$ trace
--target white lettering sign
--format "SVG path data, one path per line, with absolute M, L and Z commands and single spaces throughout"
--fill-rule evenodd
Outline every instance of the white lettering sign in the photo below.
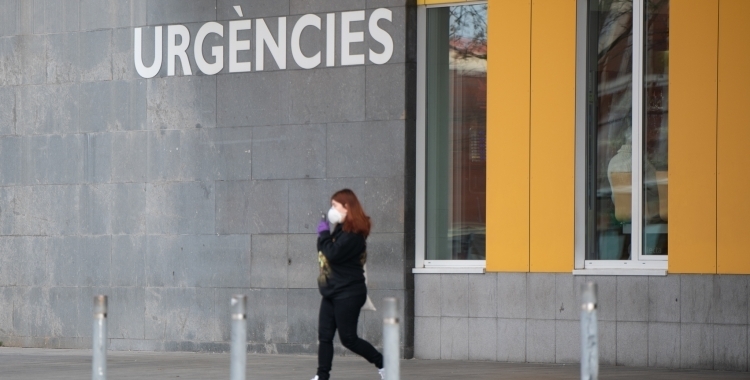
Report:
M 251 62 L 238 62 L 237 55 L 238 51 L 249 50 L 250 48 L 250 40 L 238 40 L 237 34 L 241 30 L 251 30 L 251 20 L 241 20 L 239 21 L 230 21 L 229 24 L 229 73 L 242 72 L 247 72 L 251 71 Z
M 350 32 L 351 22 L 363 21 L 365 18 L 365 11 L 353 11 L 351 12 L 343 12 L 341 15 L 341 61 L 342 65 L 359 65 L 364 64 L 364 54 L 359 54 L 351 55 L 350 50 L 351 44 L 364 41 L 364 32 Z
M 372 37 L 378 42 L 384 46 L 384 50 L 383 53 L 376 53 L 372 50 L 369 51 L 369 57 L 370 61 L 376 64 L 385 64 L 392 56 L 394 47 L 392 38 L 387 32 L 378 26 L 378 21 L 384 19 L 390 22 L 392 21 L 392 12 L 387 9 L 381 8 L 374 11 L 369 20 L 369 30 Z
M 322 47 L 317 50 L 306 50 L 310 56 L 304 54 L 301 42 L 308 33 L 325 33 L 325 67 L 335 67 L 337 41 L 339 45 L 340 64 L 344 66 L 364 64 L 366 57 L 371 62 L 379 65 L 387 63 L 392 57 L 394 49 L 393 38 L 378 22 L 382 20 L 392 22 L 392 10 L 381 8 L 373 11 L 367 21 L 366 31 L 373 40 L 384 47 L 381 53 L 371 49 L 365 54 L 351 54 L 353 47 L 365 42 L 365 32 L 351 30 L 366 29 L 359 25 L 366 21 L 366 11 L 353 11 L 340 13 L 338 18 L 335 13 L 327 13 L 325 31 L 323 31 L 321 17 L 313 14 L 305 14 L 297 20 L 291 31 L 291 35 L 287 40 L 287 17 L 276 18 L 276 29 L 273 33 L 264 19 L 246 19 L 229 21 L 226 42 L 228 50 L 228 72 L 233 73 L 266 70 L 265 53 L 269 52 L 277 68 L 283 70 L 287 68 L 287 43 L 289 43 L 292 57 L 296 65 L 304 69 L 312 69 L 320 66 L 322 62 Z M 214 34 L 224 41 L 224 26 L 217 22 L 208 22 L 200 27 L 193 41 L 187 28 L 183 25 L 168 25 L 166 38 L 167 76 L 174 76 L 177 62 L 181 65 L 183 75 L 194 75 L 187 55 L 192 42 L 193 49 L 194 61 L 200 71 L 207 75 L 214 75 L 224 69 L 224 43 L 210 46 L 211 57 L 203 56 L 207 35 Z M 134 61 L 137 72 L 142 78 L 154 78 L 162 68 L 163 26 L 155 26 L 154 31 L 154 58 L 150 66 L 146 66 L 143 57 L 143 33 L 140 27 L 134 29 Z M 248 39 L 240 39 L 239 32 L 251 30 L 254 26 L 255 30 L 254 48 Z M 249 60 L 240 61 L 237 53 L 251 50 L 255 50 L 254 63 Z M 340 36 L 336 35 L 336 20 L 340 20 Z M 236 13 L 242 18 L 242 12 L 240 6 L 234 6 Z
M 189 44 L 190 38 L 188 29 L 182 25 L 169 25 L 167 29 L 168 31 L 167 47 L 168 69 L 168 76 L 175 76 L 175 57 L 179 57 L 183 71 L 185 75 L 190 75 L 192 74 L 188 58 L 186 52 Z M 176 40 L 177 36 L 181 37 L 181 42 L 178 46 Z
M 135 52 L 135 63 L 136 69 L 140 76 L 144 78 L 153 78 L 160 70 L 162 63 L 162 27 L 158 25 L 155 29 L 154 46 L 155 46 L 154 61 L 151 66 L 146 66 L 143 64 L 142 53 L 142 33 L 141 28 L 135 28 L 135 44 L 134 48 Z
M 199 30 L 196 36 L 196 42 L 194 46 L 195 61 L 201 71 L 207 75 L 214 75 L 223 69 L 223 46 L 213 46 L 211 51 L 214 58 L 214 63 L 208 63 L 203 56 L 203 48 L 205 37 L 212 32 L 223 38 L 223 27 L 221 24 L 214 22 L 210 22 L 203 25 Z
M 335 22 L 336 19 L 335 14 L 327 14 L 327 35 L 326 50 L 327 54 L 326 59 L 326 67 L 333 67 L 335 64 L 335 29 L 336 31 Z
M 295 61 L 301 68 L 310 69 L 317 67 L 321 61 L 321 53 L 319 52 L 309 58 L 302 53 L 300 42 L 301 35 L 304 29 L 309 26 L 321 30 L 321 20 L 319 16 L 308 14 L 304 16 L 296 23 L 292 32 L 291 41 L 291 48 L 293 57 Z

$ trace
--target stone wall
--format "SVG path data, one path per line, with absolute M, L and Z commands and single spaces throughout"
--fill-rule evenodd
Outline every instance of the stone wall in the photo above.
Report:
M 570 274 L 516 273 L 490 273 L 486 274 L 417 274 L 415 280 L 415 357 L 427 359 L 458 359 L 545 363 L 578 363 L 580 359 L 580 285 L 587 281 L 594 281 L 598 287 L 598 310 L 599 356 L 601 364 L 650 367 L 689 368 L 747 371 L 750 354 L 748 347 L 750 294 L 749 289 L 750 275 L 683 275 L 671 274 L 665 277 L 607 276 L 574 276 Z
M 376 306 L 385 295 L 399 297 L 405 317 L 403 345 L 407 356 L 411 355 L 413 318 L 413 227 L 415 32 L 416 14 L 407 0 L 235 0 L 50 0 L 44 1 L 0 0 L 0 339 L 4 345 L 36 347 L 90 347 L 92 295 L 108 294 L 110 348 L 117 350 L 227 350 L 230 334 L 229 302 L 231 294 L 247 293 L 250 312 L 248 331 L 249 347 L 252 352 L 316 353 L 318 312 L 316 224 L 333 191 L 346 187 L 354 189 L 375 224 L 369 239 L 369 289 Z M 315 13 L 325 22 L 326 14 L 352 10 L 372 11 L 381 6 L 392 10 L 392 22 L 379 22 L 394 40 L 394 54 L 386 64 L 340 65 L 340 39 L 336 39 L 337 65 L 300 70 L 288 51 L 287 68 L 281 71 L 267 50 L 264 71 L 228 73 L 226 45 L 223 71 L 207 76 L 196 67 L 192 42 L 187 51 L 192 77 L 177 63 L 175 76 L 167 76 L 166 41 L 161 71 L 151 80 L 137 74 L 134 62 L 134 27 L 143 27 L 143 63 L 154 61 L 154 27 L 174 24 L 184 25 L 193 37 L 206 22 L 217 21 L 227 30 L 228 20 L 265 18 L 273 34 L 280 17 L 287 17 L 287 37 L 301 14 Z M 379 345 L 381 320 L 378 312 L 364 312 L 361 318 L 361 335 Z M 352 44 L 352 55 L 380 47 L 366 31 L 367 22 L 358 22 L 351 29 L 365 32 L 365 42 Z M 325 50 L 325 38 L 307 30 L 302 41 L 304 54 Z M 255 22 L 244 38 L 251 41 L 251 50 L 239 59 L 254 61 Z M 233 9 L 242 6 L 243 18 Z

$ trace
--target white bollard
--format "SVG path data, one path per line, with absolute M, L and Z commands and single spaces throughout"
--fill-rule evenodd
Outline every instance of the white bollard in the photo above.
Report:
M 598 353 L 597 310 L 597 286 L 592 281 L 582 285 L 581 335 L 581 341 L 582 345 L 581 352 L 581 380 L 597 380 L 599 369 Z
M 231 349 L 230 380 L 246 380 L 247 336 L 246 330 L 247 328 L 247 316 L 246 311 L 247 297 L 244 295 L 233 295 L 231 299 Z
M 106 380 L 107 374 L 107 295 L 98 295 L 94 297 L 93 315 L 94 319 L 93 328 L 93 342 L 92 349 L 93 353 L 92 366 L 92 380 Z
M 396 298 L 388 297 L 383 299 L 383 342 L 385 378 L 388 380 L 399 380 L 400 376 L 400 349 L 399 345 L 400 337 L 400 331 L 398 313 L 398 302 Z

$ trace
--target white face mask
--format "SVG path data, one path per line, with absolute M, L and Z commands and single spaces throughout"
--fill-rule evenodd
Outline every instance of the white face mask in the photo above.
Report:
M 328 212 L 328 219 L 330 223 L 334 224 L 338 224 L 342 222 L 344 218 L 344 217 L 336 208 L 332 207 L 331 207 Z

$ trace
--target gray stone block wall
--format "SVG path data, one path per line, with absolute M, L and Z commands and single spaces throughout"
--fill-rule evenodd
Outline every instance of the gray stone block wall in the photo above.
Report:
M 91 298 L 97 294 L 109 294 L 110 347 L 115 350 L 161 350 L 226 351 L 229 346 L 229 301 L 232 294 L 245 293 L 249 298 L 248 347 L 251 352 L 316 353 L 319 295 L 317 289 L 316 224 L 332 193 L 347 186 L 357 192 L 374 225 L 369 241 L 369 289 L 376 306 L 388 295 L 399 298 L 403 317 L 402 345 L 407 358 L 413 353 L 414 300 L 413 289 L 414 170 L 416 14 L 412 0 L 373 1 L 221 0 L 180 1 L 176 0 L 0 0 L 0 341 L 9 346 L 77 348 L 91 347 Z M 336 39 L 336 67 L 325 67 L 325 25 L 322 34 L 303 33 L 304 54 L 323 50 L 323 63 L 314 70 L 299 69 L 287 48 L 287 70 L 280 70 L 267 51 L 264 72 L 229 73 L 226 45 L 223 70 L 212 77 L 199 72 L 190 46 L 187 52 L 193 75 L 188 77 L 177 59 L 176 76 L 167 76 L 166 24 L 185 24 L 192 38 L 205 22 L 216 21 L 225 26 L 239 18 L 232 6 L 241 5 L 245 19 L 264 18 L 275 35 L 278 17 L 287 17 L 287 38 L 300 15 L 314 12 L 325 22 L 327 13 L 361 9 L 369 16 L 375 8 L 389 7 L 394 21 L 379 23 L 394 38 L 394 56 L 385 65 L 340 66 L 340 40 Z M 134 27 L 143 27 L 143 61 L 153 61 L 155 26 L 164 26 L 163 64 L 155 78 L 141 79 L 134 66 Z M 380 312 L 363 312 L 360 321 L 361 336 L 381 346 Z M 366 33 L 365 42 L 351 45 L 354 54 L 381 47 Z M 240 52 L 240 59 L 255 61 L 254 28 L 242 37 L 251 40 L 251 52 Z M 352 25 L 354 31 L 367 30 L 367 21 Z M 220 40 L 211 34 L 207 44 Z
M 415 357 L 423 359 L 459 359 L 543 363 L 577 363 L 580 359 L 580 285 L 592 280 L 598 284 L 598 312 L 599 356 L 600 364 L 671 368 L 748 371 L 750 322 L 750 275 L 700 275 L 670 274 L 665 277 L 609 276 L 575 276 L 568 274 L 529 273 L 489 273 L 485 274 L 415 274 Z

